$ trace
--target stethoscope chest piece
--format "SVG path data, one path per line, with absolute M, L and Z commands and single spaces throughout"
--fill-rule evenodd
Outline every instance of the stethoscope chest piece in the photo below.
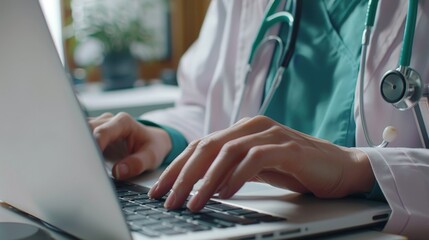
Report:
M 422 96 L 423 92 L 423 86 L 421 78 L 417 71 L 411 68 L 407 67 L 400 67 L 397 69 L 389 71 L 383 76 L 380 87 L 381 94 L 383 98 L 386 102 L 390 103 L 397 109 L 402 111 L 407 110 L 415 106 L 419 101 Z

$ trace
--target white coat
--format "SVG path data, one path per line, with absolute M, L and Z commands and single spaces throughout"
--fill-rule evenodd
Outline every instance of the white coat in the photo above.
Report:
M 368 154 L 375 176 L 392 210 L 391 216 L 385 228 L 386 232 L 406 235 L 411 238 L 421 238 L 429 233 L 429 150 L 419 149 L 422 145 L 419 139 L 412 111 L 400 112 L 384 102 L 379 93 L 380 78 L 386 71 L 397 67 L 402 39 L 402 33 L 405 22 L 408 1 L 394 0 L 381 0 L 372 42 L 369 49 L 365 80 L 365 109 L 372 140 L 379 142 L 384 126 L 391 125 L 397 128 L 399 134 L 396 140 L 386 149 L 367 148 L 361 127 L 358 108 L 358 101 L 355 101 L 356 139 L 357 147 Z M 189 142 L 202 137 L 212 132 L 229 127 L 232 113 L 237 106 L 237 97 L 243 82 L 246 64 L 253 40 L 259 27 L 268 0 L 215 0 L 210 6 L 198 39 L 182 58 L 177 76 L 183 93 L 175 108 L 145 114 L 142 118 L 158 123 L 170 126 L 181 132 Z M 429 79 L 429 1 L 420 1 L 414 49 L 411 63 L 412 67 L 419 71 L 426 83 Z M 256 115 L 260 105 L 265 74 L 267 70 L 263 69 L 247 87 L 245 99 L 240 110 L 240 117 Z M 269 55 L 266 59 L 260 59 L 261 62 L 269 61 Z

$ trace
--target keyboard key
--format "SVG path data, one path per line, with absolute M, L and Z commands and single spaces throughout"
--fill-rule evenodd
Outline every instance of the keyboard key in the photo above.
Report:
M 225 228 L 232 227 L 236 224 L 230 222 L 226 222 L 221 220 L 216 219 L 206 216 L 201 215 L 201 216 L 197 218 L 197 217 L 193 219 L 194 222 L 198 224 L 200 224 L 207 227 L 221 228 Z
M 162 202 L 153 202 L 155 203 L 150 203 L 145 205 L 145 206 L 153 208 L 164 208 L 164 203 Z
M 129 196 L 137 196 L 139 195 L 135 192 L 127 191 L 122 191 L 124 192 L 120 192 L 116 194 L 121 198 Z
M 139 204 L 146 204 L 157 203 L 160 201 L 153 199 L 143 199 L 139 198 L 141 199 L 134 199 L 133 201 Z
M 142 228 L 134 225 L 129 225 L 129 229 L 132 231 L 140 231 L 141 229 Z
M 136 213 L 133 212 L 123 211 L 123 214 L 126 216 L 130 215 L 134 215 Z
M 126 220 L 132 222 L 137 220 L 141 220 L 146 218 L 147 217 L 142 215 L 136 214 L 132 214 L 134 215 L 130 215 L 126 216 Z
M 168 235 L 172 236 L 170 235 L 176 235 L 185 233 L 188 231 L 181 229 L 170 229 L 172 228 L 162 231 L 162 234 Z
M 187 221 L 176 217 L 172 216 L 172 218 L 163 219 L 163 223 L 164 222 L 168 224 L 176 226 L 181 226 L 179 225 L 187 223 Z
M 133 221 L 132 224 L 136 226 L 143 227 L 145 227 L 153 225 L 159 225 L 160 223 L 161 222 L 153 219 L 149 219 L 145 218 L 145 219 Z
M 136 207 L 135 212 L 142 212 L 152 210 L 150 207 L 143 205 L 138 205 L 138 207 Z
M 127 206 L 122 208 L 124 212 L 125 211 L 130 212 L 134 212 L 138 209 L 139 205 L 134 204 L 134 205 Z
M 158 232 L 163 233 L 166 231 L 171 229 L 171 227 L 169 226 L 164 225 L 160 224 L 156 224 L 158 225 L 154 225 L 146 226 L 146 228 L 150 229 L 150 230 Z
M 187 216 L 195 214 L 191 212 L 186 208 L 178 208 L 180 209 L 171 210 L 167 210 L 168 213 L 172 215 L 181 216 Z M 163 211 L 162 209 L 161 211 Z
M 210 200 L 204 205 L 208 206 L 206 205 L 212 205 L 221 204 L 221 203 L 216 201 Z
M 162 221 L 169 219 L 175 219 L 175 216 L 174 215 L 162 214 L 155 214 L 147 216 L 153 219 L 160 220 L 164 220 Z
M 209 209 L 220 211 L 226 211 L 237 210 L 241 209 L 240 207 L 230 206 L 232 205 L 220 204 L 212 204 L 214 205 L 209 205 L 204 208 Z
M 136 211 L 136 213 L 147 216 L 150 215 L 155 215 L 162 214 L 161 212 L 151 209 L 147 210 L 147 209 L 143 210 L 140 210 Z
M 161 234 L 152 230 L 145 228 L 143 228 L 138 231 L 138 232 L 146 236 L 154 238 L 155 237 L 160 237 L 161 235 Z
M 138 204 L 131 202 L 125 201 L 121 202 L 123 201 L 119 202 L 121 203 L 121 205 L 123 208 L 128 207 L 138 206 Z
M 203 214 L 206 216 L 225 221 L 237 224 L 244 225 L 254 224 L 258 222 L 257 221 L 252 219 L 248 219 L 230 215 L 225 214 L 223 213 L 215 212 L 213 213 L 209 213 Z
M 192 223 L 184 222 L 186 223 L 181 223 L 175 224 L 175 227 L 187 230 L 188 231 L 196 232 L 197 231 L 204 231 L 209 230 L 212 228 L 208 226 L 203 226 Z
M 138 193 L 147 195 L 148 191 L 149 193 L 149 188 L 141 186 L 134 184 L 132 184 L 128 187 L 127 188 L 131 191 L 138 192 Z
M 127 201 L 132 201 L 141 195 L 135 194 L 137 195 L 132 195 L 120 197 L 120 199 Z
M 231 215 L 242 216 L 244 215 L 257 213 L 257 212 L 245 209 L 236 209 L 238 210 L 233 210 L 226 212 Z
M 133 198 L 132 200 L 134 201 L 139 200 L 150 199 L 150 197 L 146 195 L 143 195 L 139 194 L 139 195 Z

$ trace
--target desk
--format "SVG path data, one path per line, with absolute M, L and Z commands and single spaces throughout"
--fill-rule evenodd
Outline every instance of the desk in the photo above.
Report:
M 120 112 L 126 112 L 135 117 L 137 117 L 146 112 L 158 109 L 170 107 L 174 106 L 174 102 L 179 98 L 180 94 L 179 87 L 170 85 L 156 84 L 128 89 L 111 91 L 103 91 L 101 85 L 97 84 L 85 84 L 77 87 L 76 86 L 78 98 L 81 102 L 88 112 L 89 116 L 98 116 L 105 112 L 110 112 L 114 114 Z

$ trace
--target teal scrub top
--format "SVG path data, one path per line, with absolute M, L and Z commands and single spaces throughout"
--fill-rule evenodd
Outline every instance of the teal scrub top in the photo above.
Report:
M 361 37 L 364 27 L 367 1 L 361 0 L 349 0 L 345 1 L 325 0 L 319 1 L 303 0 L 302 14 L 295 51 L 290 63 L 284 74 L 281 82 L 265 114 L 271 118 L 289 127 L 299 131 L 331 142 L 338 145 L 350 147 L 355 147 L 354 96 L 359 67 L 361 43 Z M 264 90 L 267 92 L 271 86 L 273 76 L 276 69 L 272 67 Z

